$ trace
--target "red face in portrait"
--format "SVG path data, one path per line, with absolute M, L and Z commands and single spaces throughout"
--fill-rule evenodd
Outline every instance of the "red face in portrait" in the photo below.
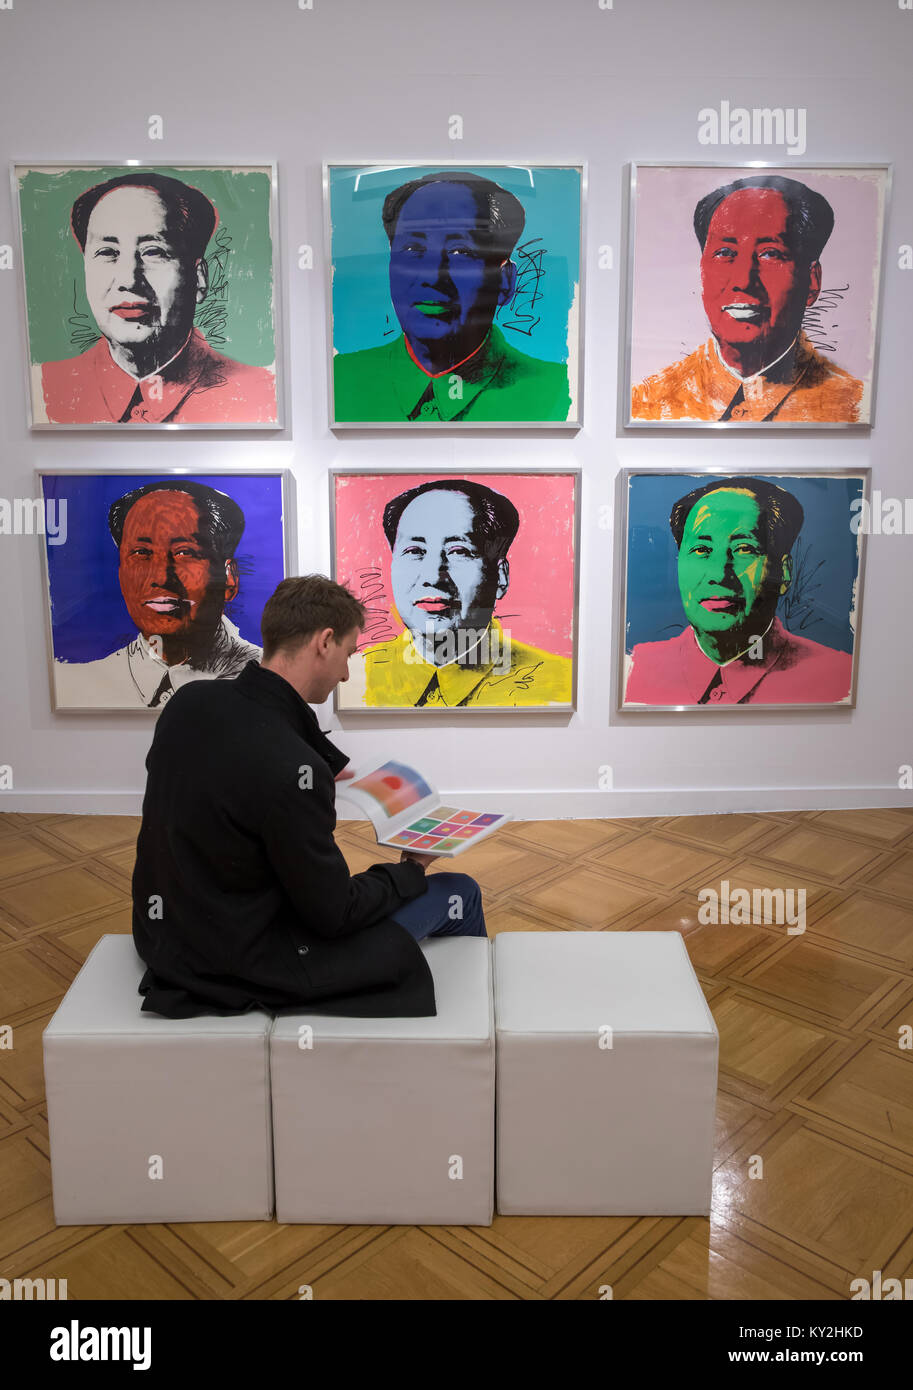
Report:
M 157 635 L 163 639 L 166 661 L 181 661 L 199 641 L 209 641 L 221 618 L 225 603 L 236 597 L 239 585 L 235 560 L 221 561 L 215 554 L 202 526 L 196 501 L 186 493 L 163 489 L 140 498 L 127 512 L 120 547 L 120 584 L 129 615 L 147 640 Z
M 816 301 L 821 287 L 821 263 L 802 261 L 788 232 L 789 209 L 782 195 L 774 189 L 752 188 L 738 190 L 724 199 L 712 216 L 701 260 L 703 305 L 724 360 L 743 376 L 752 375 L 785 353 L 800 330 L 804 309 Z

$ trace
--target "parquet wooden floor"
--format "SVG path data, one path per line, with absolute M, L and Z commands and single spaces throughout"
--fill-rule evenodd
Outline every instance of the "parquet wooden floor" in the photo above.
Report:
M 721 1052 L 712 1218 L 495 1218 L 492 1227 L 282 1226 L 278 1223 L 56 1227 L 53 1218 L 41 1046 L 41 1033 L 90 948 L 103 933 L 130 932 L 130 880 L 137 818 L 0 815 L 0 1024 L 12 1025 L 14 1046 L 0 1051 L 0 1278 L 67 1278 L 69 1298 L 297 1299 L 304 1283 L 321 1299 L 595 1299 L 608 1283 L 616 1299 L 847 1299 L 854 1277 L 913 1277 L 913 1053 L 901 1046 L 902 1030 L 913 1025 L 913 809 L 515 823 L 468 854 L 459 865 L 481 882 L 489 930 L 681 931 L 721 1033 Z M 700 925 L 698 889 L 726 881 L 736 887 L 806 888 L 806 932 L 789 936 L 784 925 Z M 385 857 L 367 823 L 340 822 L 338 840 L 353 871 Z M 764 1177 L 751 1177 L 761 1156 Z

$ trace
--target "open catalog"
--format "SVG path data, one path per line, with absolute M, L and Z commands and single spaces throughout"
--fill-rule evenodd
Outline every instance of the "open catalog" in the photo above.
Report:
M 387 761 L 366 771 L 358 771 L 355 778 L 337 783 L 337 797 L 350 800 L 363 810 L 371 821 L 379 844 L 416 852 L 447 856 L 458 855 L 498 829 L 511 818 L 507 813 L 473 811 L 440 804 L 440 794 L 414 769 L 396 761 Z

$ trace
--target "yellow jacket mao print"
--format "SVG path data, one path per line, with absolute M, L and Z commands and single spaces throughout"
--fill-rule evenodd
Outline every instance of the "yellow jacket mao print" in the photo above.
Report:
M 438 667 L 422 659 L 407 628 L 394 639 L 370 647 L 350 659 L 349 680 L 338 688 L 341 708 L 376 707 L 398 708 L 407 707 L 528 706 L 572 703 L 572 661 L 507 637 L 498 619 L 491 619 L 489 660 L 470 666 L 455 661 Z

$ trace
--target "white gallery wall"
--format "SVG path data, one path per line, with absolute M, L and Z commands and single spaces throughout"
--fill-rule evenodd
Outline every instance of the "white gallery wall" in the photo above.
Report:
M 0 243 L 15 247 L 13 270 L 0 270 L 0 497 L 36 497 L 35 470 L 287 467 L 295 475 L 297 572 L 330 572 L 328 470 L 336 465 L 468 470 L 473 467 L 576 466 L 582 471 L 578 707 L 574 714 L 334 715 L 331 704 L 318 708 L 321 724 L 356 763 L 386 753 L 418 766 L 449 799 L 482 797 L 523 818 L 656 815 L 758 809 L 913 805 L 899 770 L 913 760 L 913 535 L 868 538 L 855 710 L 615 714 L 619 640 L 614 554 L 621 532 L 599 525 L 622 467 L 676 466 L 763 471 L 793 467 L 872 466 L 872 486 L 897 499 L 913 495 L 913 270 L 899 268 L 899 247 L 913 241 L 913 142 L 910 138 L 913 12 L 891 0 L 648 0 L 337 0 L 219 0 L 0 0 L 0 161 L 278 163 L 279 192 L 278 286 L 287 425 L 282 432 L 28 432 L 23 363 L 26 350 L 16 226 L 8 181 L 0 193 Z M 617 415 L 629 160 L 711 160 L 807 164 L 892 162 L 874 427 L 869 431 L 624 431 Z M 327 421 L 327 286 L 321 167 L 323 162 L 586 162 L 583 429 L 542 431 L 330 432 Z M 154 714 L 54 714 L 50 702 L 40 538 L 0 534 L 0 764 L 12 767 L 12 786 L 0 792 L 0 811 L 138 812 Z M 805 108 L 808 147 L 800 160 L 771 147 L 714 150 L 698 143 L 698 112 L 726 100 L 742 107 Z M 314 269 L 298 269 L 301 245 L 314 248 Z M 152 115 L 163 118 L 164 139 L 147 138 Z M 452 115 L 462 116 L 463 139 L 448 138 Z M 612 247 L 612 268 L 600 268 L 600 247 Z

